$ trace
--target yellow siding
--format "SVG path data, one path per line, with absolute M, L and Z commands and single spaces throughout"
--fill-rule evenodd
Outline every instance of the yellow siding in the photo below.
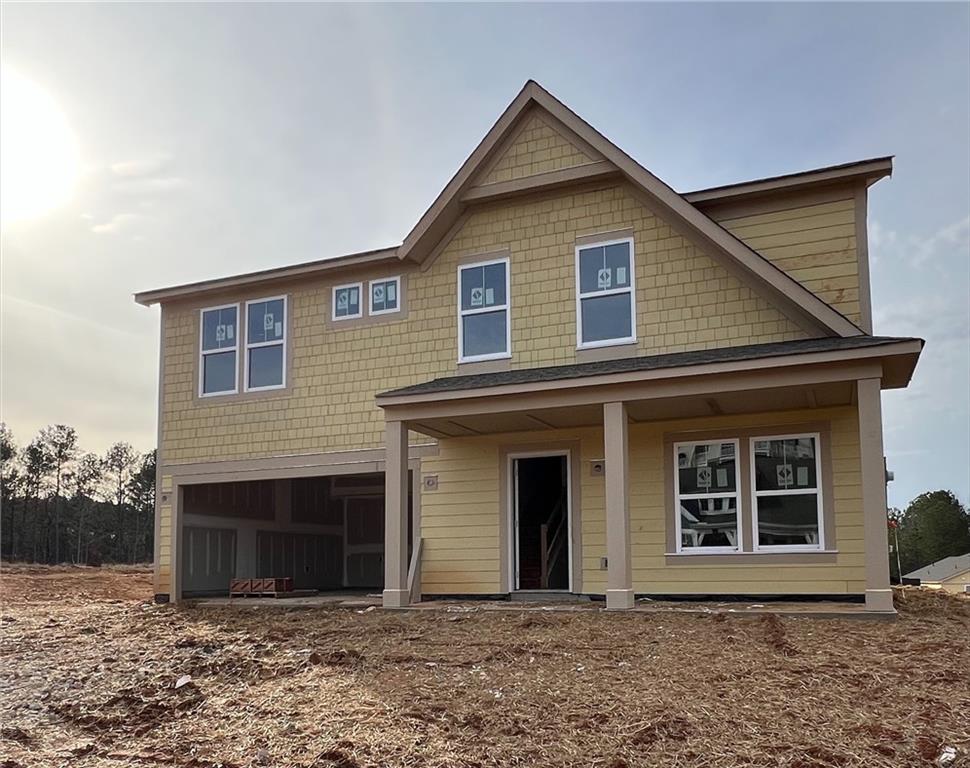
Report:
M 861 593 L 864 589 L 863 523 L 857 414 L 852 407 L 741 416 L 730 416 L 630 425 L 630 500 L 633 585 L 637 593 L 664 594 L 731 594 Z M 835 564 L 800 564 L 796 554 L 791 565 L 696 564 L 683 557 L 676 565 L 666 565 L 666 530 L 674 522 L 666 509 L 664 451 L 664 434 L 691 430 L 788 424 L 807 421 L 829 421 L 831 432 L 835 542 L 826 542 L 827 548 L 839 550 Z M 426 541 L 422 577 L 425 592 L 433 594 L 464 593 L 492 594 L 500 590 L 500 446 L 546 441 L 581 440 L 581 470 L 582 592 L 592 594 L 605 593 L 607 572 L 599 566 L 606 553 L 604 478 L 590 475 L 589 462 L 603 457 L 602 431 L 597 428 L 442 440 L 438 457 L 426 459 L 424 471 L 439 475 L 439 490 L 422 494 L 422 534 Z M 466 482 L 469 473 L 474 473 L 475 482 Z
M 563 135 L 550 126 L 545 118 L 536 110 L 526 120 L 522 130 L 506 151 L 500 157 L 479 182 L 483 184 L 507 181 L 541 173 L 567 168 L 592 162 L 592 158 L 579 148 L 570 143 Z
M 709 214 L 729 231 L 853 321 L 859 323 L 861 319 L 859 267 L 856 236 L 856 205 L 854 188 L 849 187 L 827 195 L 822 202 L 818 197 L 808 198 L 806 193 L 779 195 L 772 205 L 762 203 L 757 213 L 744 213 L 735 208 L 719 214 L 716 208 Z
M 158 556 L 155 565 L 155 593 L 170 593 L 172 589 L 171 571 L 172 555 L 172 542 L 171 538 L 172 526 L 172 507 L 170 503 L 160 504 L 158 508 L 159 522 Z M 163 489 L 167 481 L 169 489 L 171 488 L 171 476 L 163 477 Z
M 409 271 L 407 285 L 408 317 L 371 325 L 327 326 L 332 282 L 318 278 L 210 301 L 201 306 L 288 292 L 292 331 L 289 343 L 291 392 L 250 399 L 235 397 L 198 400 L 198 304 L 167 305 L 164 314 L 164 369 L 162 459 L 167 464 L 383 447 L 383 416 L 373 399 L 377 392 L 457 372 L 456 282 L 458 261 L 507 247 L 511 258 L 512 368 L 576 363 L 575 242 L 578 236 L 626 228 L 634 229 L 636 270 L 638 354 L 645 355 L 801 338 L 805 332 L 643 206 L 624 185 L 510 201 L 477 211 L 427 271 Z M 344 283 L 358 278 L 346 272 L 335 280 Z

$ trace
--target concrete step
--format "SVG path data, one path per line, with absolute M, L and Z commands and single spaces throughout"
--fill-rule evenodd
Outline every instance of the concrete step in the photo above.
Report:
M 587 596 L 574 594 L 567 591 L 549 590 L 518 590 L 511 593 L 510 597 L 511 601 L 528 602 L 587 602 L 591 599 Z

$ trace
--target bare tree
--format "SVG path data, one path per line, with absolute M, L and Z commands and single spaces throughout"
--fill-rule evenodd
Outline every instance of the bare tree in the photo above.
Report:
M 35 521 L 39 507 L 40 492 L 53 469 L 53 459 L 50 455 L 47 444 L 38 437 L 33 440 L 23 449 L 21 461 L 24 467 L 25 494 L 23 515 L 24 521 L 31 501 L 33 501 L 33 510 Z M 38 560 L 38 550 L 39 538 L 36 524 L 35 523 L 32 538 L 34 562 Z
M 82 564 L 83 540 L 86 513 L 91 505 L 93 497 L 103 481 L 104 473 L 104 466 L 102 461 L 95 453 L 84 453 L 77 462 L 75 470 L 70 476 L 70 486 L 77 511 L 76 563 Z
M 120 441 L 109 448 L 104 459 L 104 466 L 112 486 L 117 518 L 117 552 L 124 552 L 124 506 L 130 480 L 140 457 L 130 444 Z
M 50 458 L 51 468 L 54 473 L 54 562 L 58 564 L 61 560 L 60 553 L 60 530 L 61 490 L 64 473 L 69 470 L 71 463 L 75 460 L 78 451 L 76 429 L 65 425 L 57 424 L 46 428 L 41 431 L 39 438 L 46 446 L 46 450 Z
M 13 557 L 15 542 L 15 501 L 20 483 L 20 477 L 16 467 L 17 449 L 13 435 L 5 423 L 0 422 L 0 513 L 6 515 L 9 537 L 7 553 L 9 557 Z

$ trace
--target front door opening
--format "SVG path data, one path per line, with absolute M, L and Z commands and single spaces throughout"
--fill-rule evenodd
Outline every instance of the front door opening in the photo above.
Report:
M 515 541 L 517 588 L 521 590 L 569 590 L 569 527 L 568 464 L 566 455 L 515 458 L 513 462 L 515 522 Z

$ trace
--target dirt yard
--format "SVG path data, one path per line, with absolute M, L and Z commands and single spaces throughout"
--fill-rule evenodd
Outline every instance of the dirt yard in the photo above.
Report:
M 300 768 L 546 766 L 768 766 L 809 767 L 970 765 L 970 602 L 910 591 L 897 622 L 763 617 L 494 611 L 384 613 L 380 610 L 175 609 L 150 603 L 150 575 L 140 570 L 5 567 L 0 575 L 0 767 L 41 766 L 292 766 Z

